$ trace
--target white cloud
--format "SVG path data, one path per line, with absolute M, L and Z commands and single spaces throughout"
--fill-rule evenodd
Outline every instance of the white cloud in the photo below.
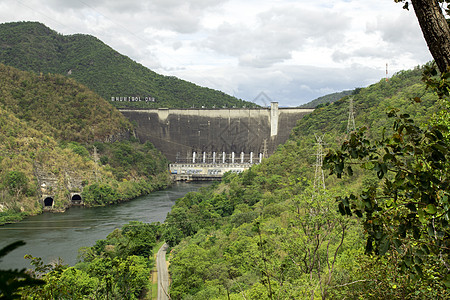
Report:
M 365 86 L 381 79 L 384 75 L 385 64 L 389 63 L 390 73 L 413 67 L 431 60 L 430 56 L 413 11 L 406 11 L 392 0 L 367 1 L 353 0 L 245 0 L 154 0 L 150 1 L 98 0 L 2 0 L 0 4 L 0 18 L 3 22 L 36 20 L 63 34 L 83 33 L 92 34 L 121 53 L 159 73 L 174 75 L 197 84 L 222 90 L 239 98 L 251 101 L 262 91 L 282 105 L 298 105 L 328 93 Z
M 240 65 L 260 68 L 283 62 L 292 58 L 292 52 L 300 49 L 304 49 L 316 44 L 326 47 L 340 42 L 343 37 L 342 33 L 349 24 L 344 15 L 340 15 L 330 10 L 304 8 L 300 5 L 288 5 L 284 4 L 259 13 L 255 16 L 256 22 L 251 24 L 241 23 L 230 24 L 225 22 L 210 32 L 203 46 L 212 49 L 219 53 L 237 57 Z M 313 22 L 316 20 L 323 20 L 320 22 Z

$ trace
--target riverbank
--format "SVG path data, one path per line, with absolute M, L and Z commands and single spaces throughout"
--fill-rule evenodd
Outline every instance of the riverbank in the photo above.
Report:
M 170 178 L 168 174 L 165 176 L 158 176 L 149 181 L 145 180 L 135 181 L 125 181 L 118 183 L 106 184 L 100 183 L 96 183 L 89 186 L 81 193 L 83 201 L 81 206 L 88 207 L 101 207 L 111 205 L 115 205 L 133 200 L 139 197 L 145 196 L 157 191 L 160 191 L 171 187 L 174 183 Z M 3 212 L 0 209 L 0 225 L 10 224 L 19 222 L 30 216 L 36 216 L 44 212 L 59 213 L 64 213 L 69 208 L 81 205 L 74 205 L 68 201 L 65 207 L 42 207 L 37 199 L 36 204 L 32 210 L 21 207 L 19 211 L 11 209 L 7 209 L 6 206 L 2 205 Z
M 32 215 L 32 214 L 21 212 L 7 211 L 4 211 L 0 212 L 0 226 L 5 224 L 9 224 L 21 221 L 22 220 L 26 217 Z
M 77 261 L 77 252 L 80 247 L 92 247 L 98 240 L 105 239 L 110 233 L 131 221 L 139 221 L 147 223 L 158 222 L 164 222 L 168 213 L 177 199 L 190 192 L 209 185 L 211 183 L 177 183 L 164 190 L 157 191 L 130 201 L 108 206 L 88 208 L 73 206 L 64 213 L 58 214 L 47 212 L 34 216 L 29 216 L 21 222 L 0 226 L 0 248 L 18 240 L 19 238 L 25 241 L 26 245 L 8 254 L 0 263 L 0 269 L 17 268 L 30 268 L 29 261 L 23 259 L 25 254 L 30 254 L 36 257 L 41 257 L 46 264 L 61 257 L 65 264 L 74 265 Z

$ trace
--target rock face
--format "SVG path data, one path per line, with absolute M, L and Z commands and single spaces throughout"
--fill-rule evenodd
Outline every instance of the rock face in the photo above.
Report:
M 62 176 L 58 176 L 40 166 L 35 166 L 35 175 L 37 179 L 39 187 L 39 196 L 40 202 L 44 209 L 45 210 L 53 210 L 55 209 L 62 210 L 67 207 L 73 205 L 83 205 L 81 194 L 83 189 L 83 179 L 73 172 L 65 172 Z
M 115 134 L 111 135 L 110 135 L 101 141 L 103 142 L 112 143 L 118 141 L 128 140 L 133 134 L 130 130 L 126 130 L 126 131 L 119 132 Z
M 249 109 L 159 109 L 137 110 L 124 109 L 120 110 L 131 122 L 136 124 L 136 136 L 142 142 L 149 141 L 164 154 L 172 162 L 178 162 L 191 159 L 193 153 L 206 153 L 210 157 L 214 152 L 240 155 L 243 151 L 247 155 L 252 152 L 257 156 L 260 152 L 265 156 L 269 155 L 275 151 L 278 145 L 286 142 L 292 129 L 298 120 L 307 114 L 311 113 L 314 109 L 284 108 L 278 108 L 278 103 L 272 103 L 271 108 Z

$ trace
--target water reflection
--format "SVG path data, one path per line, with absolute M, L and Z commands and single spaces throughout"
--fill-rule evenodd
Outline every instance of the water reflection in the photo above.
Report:
M 159 191 L 115 206 L 93 208 L 73 207 L 63 213 L 46 213 L 28 218 L 19 223 L 0 226 L 0 248 L 18 240 L 23 240 L 27 244 L 6 255 L 0 263 L 0 269 L 17 268 L 30 268 L 29 261 L 23 258 L 25 254 L 30 254 L 36 257 L 41 257 L 46 264 L 61 257 L 64 263 L 72 265 L 76 263 L 77 251 L 80 247 L 91 246 L 99 239 L 103 239 L 115 229 L 134 220 L 145 222 L 163 222 L 175 201 L 187 193 L 208 185 L 208 183 L 178 183 L 171 188 L 163 191 Z

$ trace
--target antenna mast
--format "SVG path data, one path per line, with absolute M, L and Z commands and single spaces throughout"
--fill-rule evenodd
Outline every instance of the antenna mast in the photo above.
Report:
M 388 63 L 386 63 L 386 76 L 385 81 L 388 82 Z

